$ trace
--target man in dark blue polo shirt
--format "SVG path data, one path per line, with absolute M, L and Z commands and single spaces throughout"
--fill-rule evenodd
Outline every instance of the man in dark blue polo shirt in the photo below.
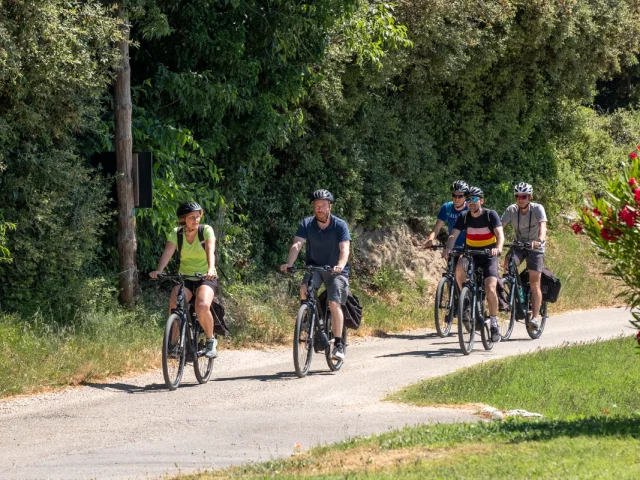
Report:
M 350 244 L 351 239 L 346 221 L 331 215 L 331 211 L 334 198 L 329 191 L 321 189 L 315 191 L 312 196 L 314 215 L 303 219 L 299 226 L 290 249 L 286 264 L 281 265 L 281 271 L 285 271 L 295 263 L 303 244 L 306 239 L 306 265 L 323 266 L 328 265 L 333 267 L 333 272 L 313 272 L 313 279 L 314 287 L 318 289 L 323 282 L 327 290 L 327 298 L 331 315 L 332 329 L 336 336 L 332 356 L 337 359 L 344 359 L 344 347 L 341 335 L 343 327 L 344 318 L 341 306 L 346 303 L 348 294 L 348 283 Z M 307 284 L 309 272 L 303 279 L 300 291 L 300 295 L 303 302 L 307 297 Z

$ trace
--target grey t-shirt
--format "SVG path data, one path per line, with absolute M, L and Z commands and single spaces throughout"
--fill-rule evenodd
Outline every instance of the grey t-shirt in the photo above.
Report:
M 540 233 L 539 222 L 547 222 L 547 219 L 544 207 L 540 204 L 531 202 L 527 213 L 523 215 L 520 212 L 517 204 L 510 205 L 505 211 L 502 217 L 502 223 L 504 227 L 507 223 L 511 223 L 516 233 L 516 240 L 523 242 L 529 242 L 536 241 L 539 237 Z M 544 252 L 546 247 L 542 244 L 542 247 L 535 251 Z

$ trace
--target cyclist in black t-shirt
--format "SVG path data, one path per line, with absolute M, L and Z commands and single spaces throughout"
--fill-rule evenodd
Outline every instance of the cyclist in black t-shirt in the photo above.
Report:
M 469 210 L 458 217 L 443 253 L 445 259 L 451 252 L 457 238 L 462 231 L 466 232 L 466 248 L 470 250 L 490 250 L 490 256 L 484 258 L 476 256 L 475 265 L 483 268 L 484 281 L 491 324 L 490 328 L 493 342 L 499 342 L 501 338 L 497 322 L 498 304 L 497 292 L 498 266 L 498 257 L 501 253 L 504 242 L 504 237 L 502 225 L 500 218 L 494 210 L 482 208 L 484 203 L 484 196 L 482 190 L 477 187 L 470 187 L 467 194 L 467 202 Z M 458 262 L 456 276 L 459 288 L 467 280 L 466 273 L 468 266 L 465 258 Z

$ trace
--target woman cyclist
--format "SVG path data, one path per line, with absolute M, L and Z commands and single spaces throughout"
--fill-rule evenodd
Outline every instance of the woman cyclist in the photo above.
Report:
M 180 253 L 180 264 L 179 273 L 188 276 L 193 276 L 197 273 L 207 272 L 202 279 L 185 280 L 185 290 L 186 300 L 190 301 L 194 292 L 196 297 L 195 302 L 195 308 L 198 319 L 206 335 L 206 345 L 205 356 L 214 359 L 217 355 L 216 348 L 217 342 L 214 336 L 214 322 L 211 310 L 211 305 L 219 288 L 215 264 L 215 236 L 212 227 L 204 224 L 203 235 L 204 241 L 201 245 L 198 236 L 198 228 L 203 215 L 203 208 L 197 202 L 188 202 L 180 205 L 176 211 L 180 226 L 173 229 L 168 236 L 166 244 L 155 271 L 150 272 L 150 277 L 154 279 L 164 270 L 177 248 L 179 235 L 183 235 L 182 247 Z M 172 290 L 170 302 L 170 311 L 176 308 L 176 301 L 178 285 Z

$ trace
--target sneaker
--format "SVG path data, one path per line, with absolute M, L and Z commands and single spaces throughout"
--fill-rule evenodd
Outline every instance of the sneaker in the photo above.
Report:
M 334 347 L 332 354 L 332 358 L 335 359 L 339 360 L 343 360 L 345 357 L 344 349 L 342 345 L 339 345 Z
M 533 319 L 531 319 L 527 324 L 527 328 L 530 330 L 537 330 L 539 329 L 539 325 L 537 319 L 535 318 Z
M 491 340 L 493 343 L 497 343 L 501 341 L 501 336 L 499 332 L 499 328 L 496 326 L 491 326 L 490 329 L 491 336 Z
M 206 339 L 206 346 L 204 354 L 205 357 L 210 358 L 216 358 L 217 356 L 217 340 L 214 338 L 210 339 Z

